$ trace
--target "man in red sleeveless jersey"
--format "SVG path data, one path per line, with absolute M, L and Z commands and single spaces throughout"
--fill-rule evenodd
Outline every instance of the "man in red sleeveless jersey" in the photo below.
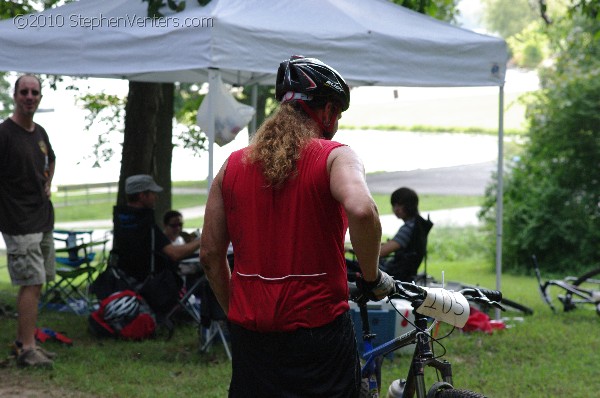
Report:
M 360 372 L 356 341 L 349 312 L 347 276 L 344 255 L 344 242 L 347 228 L 368 289 L 375 298 L 382 298 L 393 290 L 393 279 L 378 269 L 381 228 L 377 209 L 366 184 L 363 163 L 350 148 L 331 140 L 336 132 L 341 113 L 349 108 L 350 93 L 348 86 L 337 71 L 316 59 L 295 56 L 279 65 L 276 86 L 276 99 L 282 103 L 276 113 L 261 126 L 248 147 L 233 153 L 221 168 L 211 187 L 205 213 L 201 247 L 201 261 L 216 297 L 229 319 L 233 358 L 229 397 L 350 397 L 357 396 L 360 383 Z M 236 265 L 231 271 L 226 256 L 231 241 Z

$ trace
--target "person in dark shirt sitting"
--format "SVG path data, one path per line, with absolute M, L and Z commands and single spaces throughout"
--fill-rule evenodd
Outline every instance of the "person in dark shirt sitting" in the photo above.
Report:
M 418 207 L 419 199 L 415 191 L 406 187 L 401 187 L 393 192 L 390 199 L 394 214 L 405 222 L 391 240 L 381 244 L 380 251 L 379 268 L 395 279 L 408 282 L 413 281 L 426 252 L 427 236 L 433 225 L 430 220 L 425 220 L 419 213 Z M 353 274 L 358 268 L 356 261 L 347 260 L 349 279 L 353 278 Z
M 154 209 L 158 194 L 164 189 L 157 185 L 151 176 L 142 174 L 130 176 L 126 180 L 125 187 L 127 206 L 115 206 L 114 217 L 114 236 L 113 251 L 117 256 L 117 267 L 133 278 L 140 284 L 144 282 L 152 272 L 159 274 L 166 269 L 170 269 L 176 275 L 179 261 L 192 255 L 199 249 L 200 243 L 198 239 L 179 245 L 173 244 L 156 222 L 154 216 Z M 155 311 L 168 310 L 168 308 L 154 308 L 152 301 L 142 290 L 142 294 Z
M 393 192 L 391 196 L 391 202 L 394 214 L 405 222 L 404 223 L 393 238 L 382 244 L 380 251 L 380 268 L 396 279 L 403 281 L 412 281 L 417 272 L 426 252 L 427 235 L 433 224 L 429 220 L 425 220 L 419 213 L 418 207 L 419 199 L 417 193 L 413 190 L 406 187 L 402 187 Z M 391 255 L 391 258 L 383 259 Z

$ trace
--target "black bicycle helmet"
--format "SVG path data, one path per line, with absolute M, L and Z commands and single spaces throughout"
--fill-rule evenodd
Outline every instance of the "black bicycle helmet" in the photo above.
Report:
M 276 82 L 276 99 L 281 102 L 286 95 L 297 95 L 297 99 L 308 100 L 319 97 L 324 99 L 329 97 L 337 100 L 341 103 L 343 112 L 348 109 L 350 102 L 350 91 L 348 86 L 340 74 L 334 69 L 315 58 L 306 58 L 302 56 L 293 56 L 288 60 L 281 62 L 278 71 Z

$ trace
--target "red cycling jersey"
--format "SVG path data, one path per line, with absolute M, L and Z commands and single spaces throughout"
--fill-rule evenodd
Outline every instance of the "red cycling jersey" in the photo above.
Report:
M 345 235 L 348 224 L 343 207 L 331 196 L 327 160 L 331 151 L 343 144 L 321 139 L 312 139 L 303 150 L 297 164 L 297 176 L 289 178 L 280 188 L 268 187 L 259 164 L 242 161 L 245 149 L 234 152 L 229 158 L 223 179 L 222 190 L 228 229 L 232 243 L 235 259 L 232 275 L 228 317 L 231 321 L 248 329 L 262 332 L 275 331 L 289 331 L 326 325 L 348 309 L 348 292 L 344 250 Z

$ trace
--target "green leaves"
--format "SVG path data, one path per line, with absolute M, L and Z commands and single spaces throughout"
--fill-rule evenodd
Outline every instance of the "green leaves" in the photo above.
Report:
M 394 3 L 410 9 L 417 12 L 448 22 L 452 22 L 459 13 L 457 8 L 458 0 L 392 0 Z
M 160 18 L 166 16 L 161 12 L 161 8 L 163 8 L 166 6 L 171 10 L 178 12 L 185 10 L 186 6 L 186 0 L 167 0 L 166 4 L 161 0 L 141 0 L 148 3 L 148 17 L 155 18 Z M 207 5 L 212 0 L 198 0 L 198 4 L 201 6 Z
M 598 172 L 600 160 L 600 42 L 592 38 L 597 21 L 579 18 L 558 42 L 560 51 L 554 54 L 554 64 L 541 72 L 542 89 L 529 99 L 527 116 L 530 128 L 526 145 L 520 161 L 511 166 L 505 180 L 503 254 L 505 269 L 526 270 L 528 258 L 535 253 L 548 272 L 573 273 L 600 264 L 600 179 Z M 488 210 L 492 208 L 495 191 L 490 191 L 486 200 Z

